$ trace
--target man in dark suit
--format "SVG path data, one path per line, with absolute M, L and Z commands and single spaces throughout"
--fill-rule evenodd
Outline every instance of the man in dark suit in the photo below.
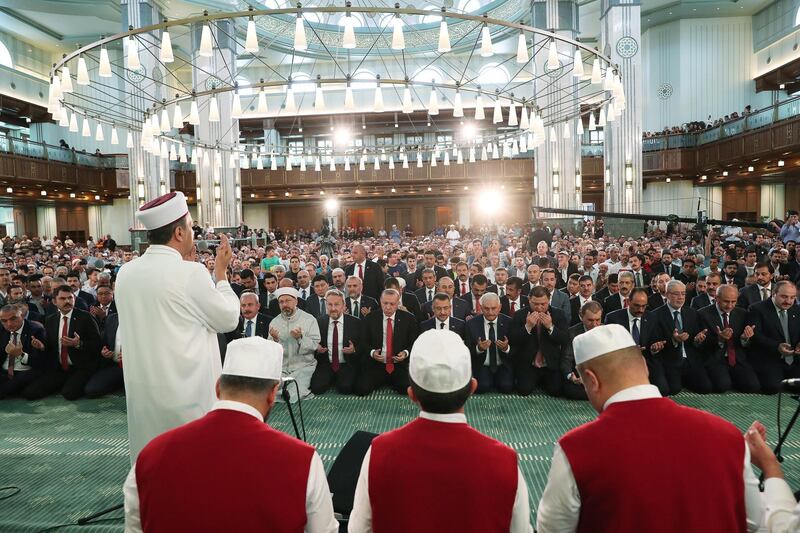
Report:
M 522 309 L 513 316 L 509 337 L 517 364 L 514 369 L 519 395 L 530 395 L 537 386 L 551 396 L 559 396 L 562 392 L 561 359 L 566 350 L 566 345 L 569 341 L 568 321 L 562 312 L 549 304 L 550 296 L 547 288 L 539 286 L 532 289 L 529 297 L 530 309 Z
M 780 390 L 782 379 L 800 378 L 800 308 L 796 305 L 797 289 L 793 283 L 783 280 L 776 284 L 772 298 L 754 304 L 749 308 L 746 322 L 754 330 L 749 353 L 749 361 L 755 370 L 763 393 L 774 394 Z
M 86 384 L 97 369 L 100 359 L 100 336 L 96 323 L 89 313 L 76 308 L 75 299 L 72 288 L 63 284 L 56 289 L 54 302 L 60 312 L 47 317 L 45 322 L 47 355 L 49 370 L 24 389 L 24 396 L 30 400 L 39 399 L 60 390 L 63 397 L 68 400 L 75 400 L 83 395 Z
M 523 283 L 521 278 L 515 277 L 510 277 L 506 283 L 506 294 L 500 298 L 501 306 L 501 313 L 511 318 L 518 310 L 529 306 L 529 299 L 522 292 Z
M 380 267 L 374 262 L 367 260 L 366 250 L 364 246 L 360 244 L 355 244 L 351 250 L 352 256 L 354 262 L 345 268 L 345 272 L 348 277 L 354 275 L 359 277 L 363 282 L 362 292 L 366 295 L 377 301 L 383 291 L 384 275 Z
M 705 292 L 694 297 L 691 302 L 690 307 L 696 310 L 699 310 L 715 303 L 715 299 L 717 290 L 721 283 L 721 278 L 720 274 L 711 272 L 705 277 L 706 285 L 706 290 Z
M 419 302 L 413 292 L 409 293 L 405 292 L 405 279 L 394 277 L 389 277 L 384 281 L 385 289 L 396 289 L 401 295 L 401 305 L 405 310 L 413 315 L 418 324 L 425 319 L 422 313 Z
M 425 250 L 424 255 L 423 263 L 416 271 L 416 281 L 424 281 L 423 278 L 424 271 L 428 269 L 433 270 L 435 274 L 435 278 L 437 281 L 443 277 L 448 276 L 447 270 L 443 267 L 436 264 L 436 258 L 437 252 L 434 250 Z M 416 284 L 411 287 L 416 289 Z
M 566 350 L 561 362 L 561 373 L 565 379 L 562 385 L 562 392 L 565 398 L 576 400 L 586 400 L 588 399 L 580 377 L 575 365 L 575 360 L 572 342 L 577 336 L 586 332 L 602 324 L 602 307 L 600 303 L 588 299 L 575 314 L 579 317 L 579 322 L 568 329 L 570 339 L 566 346 Z
M 95 300 L 94 296 L 86 291 L 82 290 L 80 276 L 77 271 L 70 271 L 67 275 L 66 281 L 71 288 L 75 297 L 75 307 L 81 310 L 88 311 L 89 307 L 94 304 Z
M 651 274 L 666 273 L 671 279 L 676 277 L 681 272 L 677 265 L 672 264 L 673 258 L 672 252 L 669 250 L 663 250 L 661 257 L 661 261 L 651 267 Z
M 541 276 L 542 268 L 536 263 L 531 263 L 526 270 L 526 278 L 523 284 L 522 293 L 526 299 L 530 291 L 533 287 L 541 284 Z
M 447 329 L 456 333 L 463 339 L 465 336 L 465 321 L 452 316 L 452 302 L 449 296 L 444 293 L 437 293 L 430 305 L 434 316 L 420 323 L 420 333 L 424 332 L 430 329 Z
M 703 356 L 706 378 L 699 383 L 708 392 L 724 392 L 733 388 L 744 393 L 757 393 L 760 387 L 758 379 L 746 356 L 746 347 L 753 335 L 753 328 L 745 328 L 746 311 L 736 307 L 738 291 L 734 285 L 721 285 L 715 291 L 715 304 L 702 308 L 699 312 L 701 332 L 694 338 Z
M 657 274 L 656 275 L 656 289 L 648 298 L 648 305 L 647 307 L 648 311 L 652 311 L 665 304 L 666 304 L 666 285 L 671 279 L 668 274 L 662 272 Z
M 618 273 L 608 274 L 607 278 L 606 285 L 602 288 L 594 293 L 593 300 L 604 303 L 606 298 L 612 295 L 617 293 L 619 289 L 618 282 Z
M 644 259 L 644 255 L 636 253 L 630 256 L 629 262 L 630 270 L 634 277 L 634 287 L 644 288 L 648 288 L 650 284 L 651 275 L 643 269 Z
M 327 313 L 327 309 L 325 300 L 325 296 L 329 288 L 329 284 L 326 275 L 318 274 L 312 279 L 312 294 L 307 297 L 305 303 L 305 311 L 309 313 L 316 318 L 319 318 Z
M 259 336 L 269 340 L 269 325 L 274 316 L 259 312 L 260 307 L 259 298 L 254 292 L 244 292 L 240 297 L 240 309 L 241 315 L 236 329 L 225 334 L 226 342 L 229 343 L 234 340 L 246 337 Z
M 98 370 L 94 373 L 85 386 L 84 392 L 87 398 L 98 398 L 119 390 L 124 386 L 124 380 L 122 364 L 122 347 L 117 335 L 119 321 L 117 313 L 111 313 L 104 319 L 104 326 L 101 332 L 101 359 Z
M 427 268 L 422 271 L 421 280 L 424 286 L 414 291 L 414 293 L 421 304 L 431 302 L 437 291 L 436 288 L 436 280 L 437 282 L 436 274 L 433 269 L 427 269 Z
M 459 262 L 456 266 L 455 292 L 459 297 L 468 296 L 472 282 L 470 275 L 469 265 L 465 262 Z
M 482 274 L 477 274 L 472 279 L 470 290 L 467 294 L 460 298 L 467 303 L 469 307 L 469 311 L 467 315 L 467 320 L 473 316 L 477 316 L 481 313 L 480 304 L 480 298 L 486 291 L 488 284 L 488 279 Z
M 325 392 L 333 385 L 340 394 L 352 394 L 359 369 L 362 327 L 361 321 L 355 317 L 344 313 L 345 309 L 345 303 L 344 294 L 336 289 L 328 290 L 325 298 L 327 307 L 326 314 L 318 318 L 320 334 L 320 341 L 315 356 L 317 360 L 317 365 L 311 378 L 310 387 L 311 392 L 315 394 L 321 394 Z
M 251 269 L 247 268 L 240 271 L 240 283 L 232 283 L 231 287 L 239 297 L 245 291 L 249 291 L 254 292 L 261 297 L 261 288 L 258 283 L 258 281 L 254 273 Z
M 623 271 L 618 274 L 618 292 L 607 297 L 603 302 L 604 312 L 606 316 L 614 311 L 627 308 L 629 304 L 629 299 L 631 292 L 635 286 L 633 273 L 629 271 Z
M 412 314 L 398 309 L 401 301 L 400 293 L 394 289 L 386 289 L 381 296 L 380 311 L 372 312 L 365 318 L 363 327 L 365 358 L 364 363 L 356 380 L 355 393 L 361 397 L 369 394 L 387 381 L 397 393 L 405 394 L 409 385 L 408 368 L 408 356 L 418 333 L 417 322 Z
M 278 298 L 273 298 L 267 308 L 266 314 L 272 317 L 276 317 L 281 313 Z M 278 288 L 289 287 L 293 287 L 293 281 L 288 278 L 283 278 L 278 284 Z M 306 301 L 301 298 L 297 298 L 297 307 L 295 308 L 305 311 Z
M 571 318 L 570 327 L 581 323 L 580 310 L 586 302 L 593 301 L 594 284 L 590 275 L 583 275 L 578 279 L 579 289 L 578 294 L 570 298 Z M 602 302 L 598 302 L 602 306 Z
M 105 326 L 105 322 L 108 316 L 117 312 L 112 288 L 109 286 L 101 286 L 97 288 L 97 298 L 94 304 L 89 307 L 89 312 L 95 320 L 102 335 L 103 330 Z
M 577 273 L 577 266 L 569 261 L 569 253 L 565 251 L 560 251 L 557 257 L 556 280 L 556 289 L 561 289 L 566 287 L 570 276 Z
M 36 379 L 42 375 L 47 368 L 47 360 L 44 353 L 45 333 L 43 326 L 23 319 L 22 309 L 15 305 L 4 305 L 0 311 L 0 323 L 4 326 L 0 330 L 0 346 L 4 347 L 0 353 L 0 399 L 19 394 Z
M 767 262 L 756 265 L 754 269 L 754 274 L 756 278 L 756 283 L 745 287 L 740 291 L 737 306 L 746 310 L 755 303 L 770 299 L 774 290 L 773 276 L 774 270 L 771 264 Z
M 722 284 L 730 284 L 735 286 L 739 289 L 743 288 L 745 284 L 746 272 L 744 268 L 740 269 L 737 260 L 726 260 L 724 264 L 724 276 L 722 280 Z
M 455 281 L 448 277 L 442 277 L 437 282 L 437 292 L 446 294 L 450 298 L 451 304 L 451 315 L 459 320 L 464 321 L 470 310 L 468 303 L 462 299 L 454 296 L 455 292 Z M 434 317 L 433 302 L 427 302 L 421 306 L 422 315 L 429 318 Z
M 507 394 L 512 392 L 514 384 L 513 367 L 510 344 L 508 338 L 511 319 L 500 313 L 500 299 L 496 293 L 485 293 L 480 297 L 481 313 L 468 320 L 466 324 L 466 343 L 471 352 L 473 376 L 478 381 L 477 392 L 482 393 L 495 389 L 501 393 Z
M 541 283 L 548 291 L 550 295 L 550 300 L 549 305 L 562 311 L 567 321 L 567 327 L 571 319 L 571 309 L 568 296 L 563 292 L 556 290 L 556 274 L 554 270 L 550 269 L 543 269 L 541 276 Z
M 265 314 L 269 314 L 269 307 L 273 301 L 277 301 L 277 299 L 274 295 L 274 291 L 278 289 L 278 280 L 276 275 L 272 272 L 265 272 L 261 284 L 261 289 L 259 299 L 261 303 L 261 312 Z
M 381 308 L 376 300 L 362 293 L 363 282 L 358 276 L 351 276 L 347 278 L 345 285 L 347 293 L 347 297 L 345 301 L 346 307 L 346 313 L 360 319 L 365 318 L 371 312 Z
M 698 364 L 698 352 L 693 340 L 700 330 L 697 312 L 686 305 L 686 286 L 682 281 L 672 280 L 667 285 L 667 304 L 657 309 L 650 314 L 652 325 L 649 351 L 651 356 L 662 364 L 669 394 L 674 395 L 682 390 L 684 382 L 692 389 L 703 389 L 696 384 L 703 378 L 693 379 L 696 373 L 703 373 L 702 366 Z

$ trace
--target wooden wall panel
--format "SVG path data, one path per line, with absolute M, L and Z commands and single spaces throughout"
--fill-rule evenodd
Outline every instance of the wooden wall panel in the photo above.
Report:
M 794 122 L 775 125 L 772 129 L 772 144 L 774 149 L 787 149 L 794 148 L 798 143 L 798 137 L 797 135 L 800 124 L 800 122 Z
M 323 202 L 312 205 L 299 205 L 288 203 L 282 205 L 273 203 L 270 207 L 270 223 L 272 227 L 278 227 L 283 229 L 316 228 L 320 227 L 325 216 L 325 210 Z
M 741 158 L 744 152 L 744 143 L 743 138 L 737 136 L 737 138 L 725 140 L 719 143 L 719 160 L 725 162 Z
M 15 160 L 12 156 L 0 154 L 0 177 L 12 177 L 16 176 L 15 164 Z
M 73 239 L 76 239 L 77 232 L 83 232 L 83 236 L 89 236 L 89 230 L 88 211 L 86 206 L 79 205 L 71 206 L 56 206 L 56 227 L 60 236 L 66 233 L 73 232 L 71 235 Z
M 771 147 L 771 133 L 770 129 L 766 129 L 745 135 L 743 139 L 743 155 L 753 155 L 764 154 L 770 151 Z
M 800 206 L 800 178 L 795 177 L 787 179 L 785 185 L 785 203 L 786 209 L 798 209 Z
M 729 218 L 729 213 L 735 213 L 750 212 L 758 214 L 760 211 L 760 184 L 731 184 L 722 186 L 722 204 L 723 218 Z
M 604 159 L 601 157 L 582 157 L 582 175 L 585 177 L 589 176 L 594 177 L 603 177 L 604 173 Z

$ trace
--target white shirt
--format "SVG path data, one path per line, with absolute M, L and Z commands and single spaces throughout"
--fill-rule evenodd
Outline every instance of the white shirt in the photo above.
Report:
M 14 363 L 14 372 L 18 372 L 30 370 L 31 368 L 28 364 L 28 354 L 23 351 L 21 355 L 15 358 Z M 22 326 L 14 332 L 10 332 L 9 337 L 9 342 L 11 342 L 15 333 L 17 337 L 17 343 L 19 346 L 22 342 L 22 331 L 24 328 L 24 321 Z M 7 372 L 9 364 L 9 357 L 7 356 L 2 366 L 2 371 Z
M 338 340 L 337 345 L 338 343 L 338 358 L 340 363 L 344 363 L 345 361 L 344 355 L 342 351 L 344 346 L 343 344 L 344 332 L 344 318 L 343 316 L 337 319 L 329 318 L 328 332 L 327 335 L 328 358 L 332 361 L 333 351 L 333 339 L 334 323 L 337 323 Z
M 63 315 L 59 312 L 58 335 L 58 349 L 59 359 L 61 354 L 62 344 L 61 339 L 63 335 L 62 334 L 64 323 L 64 318 L 67 317 L 67 331 L 69 331 L 71 321 L 74 308 L 67 315 Z M 68 352 L 67 360 L 69 365 L 73 364 L 70 357 Z
M 454 229 L 452 229 L 448 231 L 446 235 L 446 239 L 450 242 L 451 246 L 452 246 L 456 245 L 459 241 L 461 237 L 459 232 Z
M 372 529 L 372 511 L 369 496 L 369 467 L 371 452 L 370 446 L 363 460 L 355 493 L 353 509 L 349 519 L 348 532 L 355 533 L 370 533 Z M 530 514 L 527 485 L 518 466 L 518 475 L 517 488 L 512 513 L 510 533 L 532 533 L 533 529 L 530 523 Z M 420 418 L 447 423 L 466 423 L 466 416 L 462 413 L 437 414 L 420 411 Z
M 315 450 L 309 468 L 306 495 L 306 510 L 307 520 L 304 531 L 309 532 L 323 532 L 334 533 L 338 531 L 339 525 L 334 516 L 331 496 L 323 464 L 319 456 Z M 125 533 L 137 533 L 142 531 L 140 512 L 140 504 L 135 475 L 135 463 L 131 468 L 123 486 L 125 509 Z M 232 410 L 248 414 L 263 422 L 263 417 L 259 411 L 250 405 L 230 400 L 219 400 L 213 405 L 212 410 L 223 409 Z
M 537 514 L 537 531 L 541 533 L 559 532 L 564 533 L 576 531 L 580 517 L 581 500 L 577 485 L 568 460 L 560 445 L 556 443 L 554 449 L 548 481 L 541 498 Z M 743 460 L 743 478 L 748 531 L 753 532 L 758 530 L 762 519 L 762 503 L 757 480 L 750 465 L 750 453 L 746 444 Z M 661 397 L 658 388 L 652 385 L 639 385 L 624 389 L 611 396 L 604 404 L 603 409 L 614 403 Z
M 140 258 L 124 265 L 119 271 L 116 287 L 119 330 L 125 340 L 124 372 L 129 436 L 132 464 L 141 449 L 156 435 L 207 414 L 216 400 L 214 385 L 221 372 L 221 361 L 217 334 L 233 331 L 238 327 L 240 312 L 239 300 L 227 281 L 212 282 L 207 269 L 201 263 L 185 261 L 175 249 L 161 245 L 151 245 Z
M 483 339 L 489 339 L 489 321 L 484 317 L 483 321 L 484 323 L 484 335 Z M 494 325 L 496 339 L 501 340 L 503 339 L 498 336 L 499 330 L 499 317 L 492 321 Z M 501 363 L 499 355 L 502 353 L 507 354 L 510 352 L 510 344 L 506 350 L 497 349 L 498 357 L 497 365 L 500 365 Z M 490 366 L 490 354 L 487 348 L 484 362 L 484 366 Z M 479 348 L 476 344 L 476 351 L 479 353 L 485 353 Z
M 445 321 L 441 321 L 437 318 L 436 320 L 435 318 L 435 328 L 438 329 L 442 329 L 450 331 L 449 330 L 449 316 Z M 444 326 L 441 325 L 443 324 Z
M 765 489 L 763 494 L 765 506 L 765 512 L 764 523 L 767 531 L 771 533 L 791 533 L 800 531 L 800 507 L 794 497 L 793 491 L 785 480 L 781 478 L 767 478 L 764 485 Z

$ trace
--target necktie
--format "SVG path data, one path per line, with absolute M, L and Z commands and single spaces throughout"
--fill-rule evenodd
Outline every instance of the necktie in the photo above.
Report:
M 638 287 L 642 287 L 643 285 L 642 277 L 640 272 L 636 274 L 636 286 Z
M 440 329 L 444 329 L 445 327 L 445 322 L 440 322 Z
M 319 301 L 320 309 L 320 316 L 326 316 L 327 312 L 325 300 L 322 296 Z
M 779 312 L 779 316 L 782 329 L 785 340 L 786 343 L 790 343 L 790 336 L 788 326 L 788 322 L 786 310 L 781 309 Z
M 352 305 L 353 305 L 353 309 L 352 313 L 354 317 L 359 317 L 360 309 L 358 300 L 353 300 Z
M 307 296 L 306 289 L 303 289 L 301 293 L 301 297 L 304 301 L 305 300 Z
M 14 374 L 15 358 L 14 356 L 8 356 L 8 375 L 9 379 L 13 378 Z M 12 344 L 17 345 L 18 343 L 18 335 L 15 331 L 12 335 Z
M 640 343 L 640 329 L 638 324 L 639 318 L 634 318 L 632 327 L 631 332 L 633 339 L 638 346 Z
M 68 350 L 67 346 L 62 343 L 62 346 L 60 352 L 60 362 L 62 370 L 67 371 L 69 366 L 68 357 Z M 63 315 L 63 324 L 61 334 L 62 337 L 68 337 L 68 328 L 69 330 L 68 317 Z
M 331 361 L 333 372 L 338 372 L 340 366 L 338 348 L 338 321 L 334 319 L 333 323 L 332 344 L 331 351 L 332 357 Z
M 629 300 L 626 296 L 623 300 L 623 308 L 626 309 L 628 308 L 629 304 Z
M 433 296 L 433 291 L 432 289 L 428 289 L 428 294 L 427 301 L 429 302 L 432 300 Z
M 537 352 L 534 361 L 534 366 L 538 368 L 544 367 L 545 363 L 541 346 L 541 323 L 537 323 L 536 327 L 537 343 Z
M 510 308 L 512 316 L 515 314 L 516 310 L 516 305 L 515 301 L 511 301 L 510 304 Z
M 481 312 L 480 299 L 477 297 L 475 297 L 475 310 L 476 314 L 482 313 Z
M 504 295 L 505 297 L 505 287 L 500 287 L 498 288 L 499 292 L 499 296 L 502 298 Z
M 673 311 L 674 322 L 675 328 L 679 334 L 683 333 L 681 316 L 679 311 Z M 679 346 L 680 346 L 680 350 L 683 357 L 686 357 L 682 341 Z
M 467 291 L 466 290 L 466 283 L 462 281 L 461 284 L 461 296 L 465 295 Z
M 489 322 L 489 339 L 491 342 L 489 349 L 489 356 L 490 368 L 492 372 L 496 371 L 498 365 L 497 358 L 496 335 L 494 324 L 494 322 Z
M 252 320 L 247 320 L 245 331 L 245 337 L 251 337 L 252 335 Z
M 392 319 L 387 317 L 386 332 L 386 351 L 385 355 L 386 365 L 386 370 L 388 374 L 392 374 L 394 370 L 394 363 L 392 359 L 394 355 L 393 348 L 393 336 Z
M 361 264 L 358 264 L 358 275 L 359 277 L 362 281 L 363 283 L 364 276 L 363 269 Z
M 733 343 L 733 339 L 732 337 L 726 341 L 726 347 L 727 361 L 729 366 L 733 367 L 736 363 L 736 355 L 735 348 Z M 723 313 L 722 315 L 723 329 L 727 329 L 729 326 L 728 313 Z
M 761 300 L 763 301 L 765 300 L 769 297 L 768 290 L 769 289 L 763 288 L 761 290 Z

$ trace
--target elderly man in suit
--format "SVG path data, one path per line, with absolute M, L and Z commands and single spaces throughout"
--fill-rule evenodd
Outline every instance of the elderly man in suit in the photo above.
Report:
M 259 296 L 255 293 L 246 291 L 241 294 L 240 299 L 240 314 L 239 322 L 236 329 L 225 334 L 226 342 L 229 343 L 234 340 L 245 337 L 258 336 L 265 338 L 269 338 L 269 326 L 274 316 L 259 312 L 260 308 Z
M 774 270 L 770 262 L 757 264 L 754 268 L 754 274 L 756 278 L 756 283 L 745 287 L 740 290 L 739 297 L 737 303 L 738 306 L 746 310 L 752 305 L 759 302 L 770 299 L 774 290 L 773 278 Z
M 44 352 L 45 331 L 43 326 L 24 319 L 22 310 L 19 305 L 7 304 L 0 309 L 0 322 L 3 326 L 0 332 L 0 346 L 5 347 L 0 354 L 0 399 L 19 394 L 36 379 L 43 374 L 47 366 L 47 360 Z
M 317 365 L 311 378 L 310 389 L 313 394 L 323 394 L 333 385 L 340 394 L 352 394 L 359 366 L 361 342 L 361 320 L 345 313 L 345 295 L 336 289 L 329 289 L 325 295 L 326 313 L 318 318 L 320 334 L 320 341 L 316 350 Z
M 782 280 L 775 285 L 775 289 L 771 298 L 754 304 L 749 308 L 746 323 L 755 330 L 750 345 L 749 359 L 756 372 L 763 392 L 767 394 L 777 393 L 780 389 L 780 382 L 785 379 L 800 378 L 800 310 L 796 304 L 797 288 L 792 282 Z
M 362 293 L 363 284 L 362 280 L 357 276 L 351 276 L 347 278 L 345 285 L 347 297 L 345 301 L 346 307 L 346 312 L 359 319 L 364 319 L 370 312 L 380 309 L 378 301 Z
M 481 313 L 467 321 L 466 332 L 466 343 L 470 351 L 472 359 L 473 375 L 478 383 L 477 392 L 482 393 L 494 389 L 502 393 L 512 393 L 514 382 L 511 349 L 508 338 L 511 319 L 500 313 L 500 299 L 497 294 L 487 292 L 481 296 L 480 301 Z
M 465 335 L 465 322 L 458 318 L 452 316 L 452 302 L 449 295 L 443 293 L 437 293 L 434 297 L 431 303 L 431 308 L 434 316 L 420 323 L 420 333 L 424 332 L 430 329 L 443 329 L 451 331 L 457 334 L 463 339 Z
M 357 244 L 352 247 L 351 254 L 352 252 L 353 263 L 349 265 L 344 269 L 347 276 L 358 276 L 361 280 L 363 284 L 363 293 L 374 300 L 378 299 L 382 291 L 385 277 L 379 266 L 375 262 L 367 260 L 366 249 L 362 244 Z
M 556 289 L 556 272 L 552 269 L 543 269 L 541 276 L 541 283 L 548 291 L 550 295 L 549 305 L 561 311 L 567 320 L 567 325 L 571 322 L 571 308 L 568 295 Z
M 360 396 L 365 396 L 386 382 L 398 393 L 404 395 L 409 384 L 408 371 L 408 359 L 411 348 L 418 334 L 417 322 L 412 314 L 399 309 L 401 298 L 400 293 L 395 289 L 386 289 L 381 296 L 380 311 L 372 312 L 365 318 L 363 327 L 365 360 L 355 384 L 355 393 Z
M 451 299 L 451 316 L 465 322 L 466 317 L 470 310 L 469 305 L 463 298 L 455 297 L 455 284 L 454 280 L 447 276 L 437 280 L 437 292 L 446 294 Z M 422 305 L 421 310 L 423 316 L 430 318 L 434 316 L 433 306 L 433 302 L 427 302 Z
M 541 387 L 549 396 L 560 396 L 562 391 L 561 359 L 566 350 L 566 345 L 569 341 L 568 320 L 562 311 L 550 304 L 550 295 L 546 287 L 540 286 L 532 288 L 529 298 L 530 308 L 517 311 L 512 320 L 509 340 L 516 356 L 516 364 L 514 370 L 516 376 L 518 393 L 522 395 L 530 395 L 536 387 Z

